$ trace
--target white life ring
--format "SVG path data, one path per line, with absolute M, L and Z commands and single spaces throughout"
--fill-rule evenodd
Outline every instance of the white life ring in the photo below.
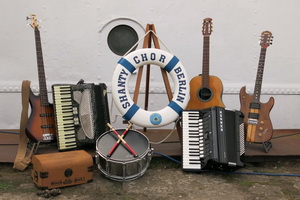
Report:
M 124 119 L 143 127 L 161 127 L 174 122 L 185 108 L 189 100 L 189 83 L 187 74 L 183 66 L 177 57 L 163 50 L 151 48 L 147 48 L 145 49 L 140 49 L 132 52 L 126 56 L 120 59 L 114 71 L 112 79 L 112 96 L 115 104 L 120 113 L 122 114 Z M 172 78 L 174 83 L 174 91 L 172 101 L 163 109 L 156 111 L 146 111 L 135 104 L 131 98 L 128 91 L 127 86 L 129 78 L 134 71 L 140 67 L 149 64 L 157 65 L 166 70 Z

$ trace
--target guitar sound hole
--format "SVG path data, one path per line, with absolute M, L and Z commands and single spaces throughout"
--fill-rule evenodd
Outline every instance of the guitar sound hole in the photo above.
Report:
M 198 98 L 203 101 L 208 101 L 212 98 L 213 94 L 210 88 L 200 88 L 198 92 Z

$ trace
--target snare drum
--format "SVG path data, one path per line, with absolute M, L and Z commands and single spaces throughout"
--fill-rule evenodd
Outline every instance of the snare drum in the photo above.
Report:
M 127 181 L 136 179 L 143 175 L 148 167 L 152 156 L 152 150 L 148 139 L 145 135 L 140 132 L 132 130 L 128 130 L 127 134 L 124 137 L 124 139 L 127 143 L 136 153 L 138 157 L 134 157 L 121 141 L 118 146 L 110 157 L 108 157 L 108 153 L 118 140 L 118 138 L 113 131 L 108 131 L 103 134 L 97 139 L 96 144 L 96 162 L 100 171 L 107 177 L 113 180 L 122 181 Z M 118 129 L 117 131 L 121 136 L 125 129 Z

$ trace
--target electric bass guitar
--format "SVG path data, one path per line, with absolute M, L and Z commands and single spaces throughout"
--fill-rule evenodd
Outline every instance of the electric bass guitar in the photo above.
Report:
M 41 44 L 40 33 L 39 29 L 40 27 L 39 23 L 35 15 L 30 15 L 27 19 L 31 19 L 31 26 L 34 30 L 35 36 L 36 49 L 37 61 L 38 72 L 39 82 L 39 95 L 35 96 L 31 89 L 29 96 L 29 101 L 31 108 L 31 113 L 28 120 L 26 128 L 26 134 L 31 141 L 38 142 L 50 142 L 56 139 L 56 133 L 54 113 L 53 105 L 49 103 L 48 98 L 46 82 Z
M 268 31 L 264 31 L 261 35 L 260 45 L 261 49 L 258 66 L 256 78 L 254 91 L 253 95 L 246 94 L 246 86 L 242 87 L 239 94 L 241 107 L 240 109 L 244 116 L 244 121 L 246 133 L 246 141 L 256 143 L 262 143 L 266 142 L 270 140 L 273 134 L 273 129 L 271 121 L 269 115 L 272 108 L 274 104 L 274 99 L 272 96 L 267 103 L 261 103 L 260 100 L 261 91 L 263 76 L 264 67 L 267 47 L 272 44 L 272 37 L 273 39 L 272 33 Z
M 203 26 L 202 30 L 203 36 L 203 52 L 202 75 L 195 76 L 190 82 L 190 99 L 186 108 L 187 110 L 192 109 L 198 109 L 198 110 L 212 107 L 216 106 L 221 107 L 225 107 L 225 106 L 222 100 L 223 86 L 222 82 L 218 77 L 209 75 L 209 57 L 210 41 L 210 37 L 212 30 L 212 18 L 205 18 L 203 21 Z

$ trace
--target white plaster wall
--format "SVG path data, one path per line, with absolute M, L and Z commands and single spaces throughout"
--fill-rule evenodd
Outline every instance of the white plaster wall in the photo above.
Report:
M 270 30 L 274 36 L 274 43 L 267 50 L 262 95 L 261 101 L 266 102 L 270 96 L 274 96 L 275 104 L 271 114 L 274 128 L 300 128 L 299 120 L 299 98 L 300 90 L 299 71 L 300 30 L 299 23 L 300 15 L 298 11 L 300 4 L 299 0 L 203 0 L 162 0 L 119 0 L 29 0 L 25 1 L 17 0 L 0 0 L 0 6 L 0 81 L 0 129 L 18 128 L 21 108 L 21 101 L 20 88 L 22 80 L 31 80 L 33 90 L 38 91 L 38 81 L 33 30 L 25 19 L 28 14 L 34 13 L 41 21 L 41 36 L 45 68 L 50 101 L 51 97 L 50 89 L 52 84 L 63 83 L 75 83 L 81 78 L 88 82 L 105 82 L 110 90 L 110 80 L 115 66 L 120 57 L 112 53 L 109 49 L 106 42 L 107 35 L 111 28 L 121 23 L 125 23 L 134 27 L 142 39 L 147 22 L 155 24 L 157 34 L 166 47 L 161 44 L 162 49 L 169 50 L 179 58 L 187 70 L 190 78 L 202 72 L 202 47 L 203 43 L 202 28 L 202 22 L 204 18 L 209 17 L 213 18 L 213 31 L 211 37 L 210 64 L 210 74 L 218 76 L 222 80 L 224 87 L 223 101 L 228 108 L 239 109 L 239 101 L 238 94 L 241 87 L 246 85 L 250 94 L 253 90 L 260 50 L 258 42 L 261 31 Z M 151 110 L 156 110 L 165 106 L 167 101 L 164 93 L 163 84 L 159 71 L 154 69 L 151 73 Z M 118 119 L 117 126 L 123 126 Z M 113 115 L 118 112 L 113 108 Z M 144 100 L 141 94 L 140 101 Z

